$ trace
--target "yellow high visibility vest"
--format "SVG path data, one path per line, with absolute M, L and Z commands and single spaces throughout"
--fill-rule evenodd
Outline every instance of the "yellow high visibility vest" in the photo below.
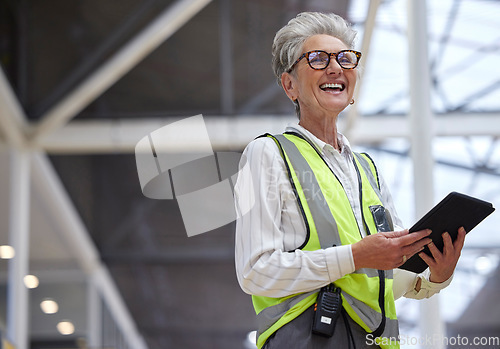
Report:
M 328 166 L 317 148 L 299 133 L 286 133 L 282 135 L 265 135 L 275 141 L 285 162 L 289 178 L 307 229 L 307 239 L 298 249 L 309 251 L 356 243 L 362 239 L 361 232 L 346 194 L 340 182 Z M 343 307 L 349 316 L 367 332 L 377 344 L 384 348 L 399 348 L 398 337 L 399 333 L 392 287 L 392 270 L 386 271 L 364 268 L 345 276 L 333 283 L 341 289 Z M 319 289 L 311 292 L 295 294 L 285 297 L 276 298 L 260 296 L 251 296 L 257 314 L 258 332 L 257 345 L 260 349 L 272 334 L 280 328 L 297 317 L 316 302 Z M 354 153 L 354 162 L 360 185 L 360 197 L 364 227 L 367 234 L 377 233 L 377 228 L 371 210 L 382 207 L 378 176 L 374 163 L 367 155 Z

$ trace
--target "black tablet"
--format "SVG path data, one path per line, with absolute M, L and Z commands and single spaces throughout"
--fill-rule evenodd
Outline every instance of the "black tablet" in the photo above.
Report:
M 456 240 L 459 228 L 463 226 L 468 233 L 496 209 L 491 203 L 463 194 L 455 192 L 451 192 L 416 223 L 409 230 L 410 233 L 426 229 L 432 229 L 430 237 L 438 249 L 442 252 L 444 245 L 442 235 L 445 231 L 449 233 L 453 241 Z M 416 253 L 401 266 L 399 268 L 411 271 L 417 273 L 423 272 L 428 266 Z M 423 250 L 427 255 L 433 256 L 427 246 Z

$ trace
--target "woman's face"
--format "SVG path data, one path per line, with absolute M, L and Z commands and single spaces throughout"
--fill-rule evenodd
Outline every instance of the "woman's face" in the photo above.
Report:
M 331 56 L 330 62 L 327 68 L 322 70 L 314 70 L 309 65 L 305 57 L 294 67 L 293 75 L 285 72 L 282 82 L 288 97 L 292 99 L 298 99 L 300 106 L 301 114 L 301 118 L 306 117 L 311 113 L 316 116 L 320 114 L 331 115 L 337 116 L 351 101 L 357 79 L 357 69 L 352 69 L 348 70 L 341 68 L 333 56 Z M 304 43 L 302 53 L 315 50 L 322 50 L 331 53 L 336 53 L 342 50 L 350 49 L 341 40 L 332 36 L 320 34 L 309 37 Z

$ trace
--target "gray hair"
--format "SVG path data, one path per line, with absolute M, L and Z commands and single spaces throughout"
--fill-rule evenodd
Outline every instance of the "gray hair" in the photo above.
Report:
M 281 78 L 282 74 L 288 71 L 292 65 L 300 55 L 304 43 L 309 37 L 320 34 L 326 34 L 337 38 L 347 45 L 350 49 L 354 49 L 354 42 L 357 32 L 341 17 L 332 13 L 308 12 L 302 12 L 292 19 L 282 28 L 275 35 L 272 47 L 272 67 L 278 83 L 281 87 Z M 300 118 L 300 110 L 297 100 L 294 104 L 298 115 Z
M 303 44 L 309 37 L 320 34 L 326 34 L 337 38 L 347 45 L 350 49 L 354 49 L 354 42 L 357 32 L 341 17 L 332 13 L 327 14 L 318 12 L 304 12 L 298 14 L 295 18 L 291 19 L 288 23 L 276 33 L 273 43 L 272 50 L 272 68 L 281 86 L 281 75 L 289 69 L 302 52 L 301 52 Z

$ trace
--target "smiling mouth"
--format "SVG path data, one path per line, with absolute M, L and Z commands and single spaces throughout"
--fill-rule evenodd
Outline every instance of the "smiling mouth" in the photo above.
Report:
M 324 91 L 343 91 L 345 88 L 345 86 L 342 82 L 341 84 L 335 83 L 326 83 L 320 86 L 320 88 Z

